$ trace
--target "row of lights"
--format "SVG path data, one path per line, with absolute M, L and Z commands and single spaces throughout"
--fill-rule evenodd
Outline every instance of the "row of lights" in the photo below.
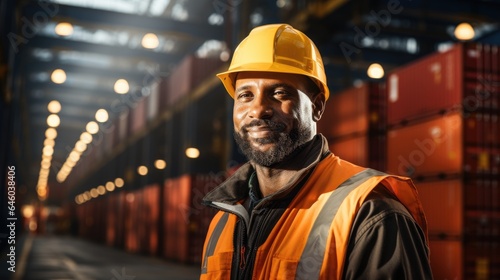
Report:
M 116 188 L 120 188 L 124 186 L 124 180 L 119 177 L 112 181 L 108 181 L 106 184 L 95 187 L 75 196 L 75 201 L 77 204 L 81 204 L 99 196 L 105 195 L 106 193 L 113 192 Z M 154 163 L 155 169 L 162 170 L 166 168 L 167 164 L 164 159 L 157 159 Z M 148 166 L 142 165 L 137 168 L 137 173 L 142 176 L 146 176 L 149 171 Z
M 141 42 L 142 46 L 147 49 L 156 49 L 159 45 L 160 41 L 157 35 L 153 33 L 148 33 L 144 35 L 143 36 Z M 72 35 L 74 31 L 73 25 L 71 23 L 65 22 L 59 22 L 55 27 L 54 31 L 57 35 L 65 37 Z
M 116 188 L 120 188 L 124 186 L 124 181 L 123 179 L 118 177 L 113 181 L 108 181 L 105 185 L 101 185 L 97 187 L 93 188 L 75 196 L 75 201 L 77 204 L 81 204 L 86 202 L 94 198 L 104 195 L 109 192 L 113 192 Z
M 56 177 L 57 181 L 61 183 L 65 181 L 70 173 L 71 173 L 73 168 L 78 162 L 81 158 L 82 154 L 87 150 L 88 146 L 93 140 L 93 135 L 99 131 L 99 127 L 98 123 L 94 121 L 90 121 L 86 126 L 86 131 L 82 132 L 79 139 L 72 150 L 69 154 L 65 162 Z M 102 123 L 107 121 L 109 117 L 108 112 L 104 109 L 99 109 L 96 113 L 95 117 L 97 121 Z
M 42 150 L 42 158 L 40 170 L 36 189 L 39 199 L 43 201 L 47 198 L 48 188 L 48 179 L 50 171 L 51 163 L 54 151 L 55 141 L 56 136 L 57 138 L 57 132 L 56 127 L 58 127 L 60 123 L 60 119 L 57 113 L 59 113 L 61 109 L 61 104 L 57 101 L 53 100 L 48 105 L 48 110 L 51 114 L 47 117 L 47 123 L 49 127 L 46 131 L 45 134 L 44 146 Z

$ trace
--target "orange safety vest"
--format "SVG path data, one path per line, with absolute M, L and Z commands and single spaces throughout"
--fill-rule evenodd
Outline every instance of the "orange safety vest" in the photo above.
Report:
M 318 164 L 312 174 L 282 215 L 264 243 L 258 249 L 254 266 L 252 279 L 341 279 L 351 228 L 358 211 L 370 192 L 380 183 L 393 193 L 408 210 L 427 236 L 426 220 L 414 185 L 409 178 L 388 175 L 378 171 L 363 168 L 342 160 L 331 154 Z M 230 279 L 233 253 L 233 239 L 237 216 L 220 210 L 212 220 L 204 245 L 201 275 L 200 279 Z M 228 207 L 244 207 L 237 204 Z

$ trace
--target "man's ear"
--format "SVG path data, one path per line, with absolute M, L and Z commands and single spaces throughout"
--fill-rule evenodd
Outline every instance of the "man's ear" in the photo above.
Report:
M 312 101 L 313 105 L 313 116 L 312 116 L 314 121 L 317 122 L 320 120 L 323 113 L 325 109 L 326 100 L 325 98 L 325 94 L 321 92 L 317 94 L 316 94 Z

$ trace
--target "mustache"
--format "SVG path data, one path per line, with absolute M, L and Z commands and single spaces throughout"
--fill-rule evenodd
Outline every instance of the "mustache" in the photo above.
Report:
M 285 126 L 283 123 L 276 122 L 266 119 L 256 119 L 247 124 L 242 127 L 242 130 L 247 131 L 248 131 L 248 128 L 256 126 L 264 126 L 268 127 L 273 131 L 279 132 L 284 131 L 286 127 Z

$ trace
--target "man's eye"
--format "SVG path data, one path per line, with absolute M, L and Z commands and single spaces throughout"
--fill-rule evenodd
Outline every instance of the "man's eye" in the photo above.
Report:
M 238 99 L 247 99 L 252 97 L 253 95 L 249 92 L 241 92 L 243 93 L 238 93 L 237 96 Z
M 284 97 L 289 95 L 288 91 L 282 90 L 276 90 L 274 93 L 274 95 L 280 97 Z

